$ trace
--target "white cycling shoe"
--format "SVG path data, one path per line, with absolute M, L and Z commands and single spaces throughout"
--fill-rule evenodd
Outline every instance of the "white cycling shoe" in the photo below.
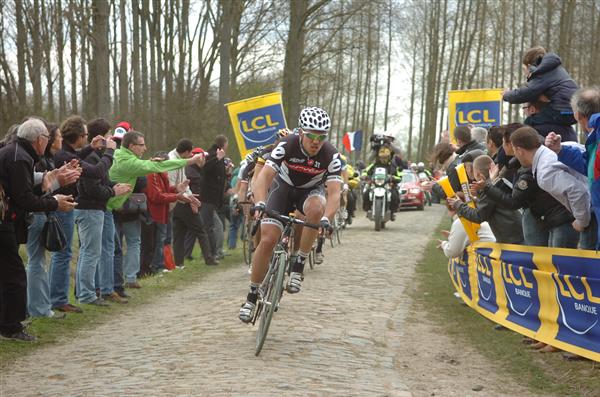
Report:
M 291 272 L 288 285 L 287 288 L 287 292 L 291 294 L 297 293 L 300 292 L 301 288 L 302 278 L 302 273 L 295 272 Z
M 324 254 L 321 252 L 316 252 L 315 255 L 315 263 L 318 264 L 322 264 L 324 260 Z
M 254 316 L 254 312 L 256 307 L 256 304 L 249 301 L 246 301 L 242 306 L 240 309 L 239 314 L 239 318 L 242 322 L 247 323 L 251 321 Z

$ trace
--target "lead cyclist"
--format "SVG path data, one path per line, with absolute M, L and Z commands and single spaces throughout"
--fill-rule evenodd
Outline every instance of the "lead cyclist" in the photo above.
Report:
M 309 107 L 302 110 L 299 117 L 299 134 L 289 135 L 281 140 L 271 153 L 254 185 L 255 216 L 259 216 L 266 210 L 286 215 L 295 209 L 299 210 L 305 215 L 307 223 L 320 224 L 322 230 L 331 230 L 331 224 L 339 205 L 342 182 L 341 174 L 342 162 L 336 148 L 326 140 L 331 124 L 329 116 L 322 108 Z M 253 255 L 249 294 L 239 313 L 240 321 L 247 323 L 252 320 L 258 298 L 259 288 L 268 270 L 269 261 L 283 230 L 282 222 L 267 216 L 261 221 L 261 240 Z M 318 234 L 317 230 L 306 228 L 302 231 L 299 251 L 291 254 L 298 256 L 292 266 L 287 289 L 288 293 L 296 293 L 300 291 L 305 262 Z M 326 201 L 324 183 L 327 182 L 327 199 Z

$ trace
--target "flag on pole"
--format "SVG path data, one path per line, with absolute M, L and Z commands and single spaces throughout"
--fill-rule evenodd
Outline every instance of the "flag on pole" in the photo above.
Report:
M 344 146 L 348 152 L 356 151 L 360 151 L 362 147 L 362 132 L 361 130 L 353 132 L 346 132 L 343 138 L 342 142 Z

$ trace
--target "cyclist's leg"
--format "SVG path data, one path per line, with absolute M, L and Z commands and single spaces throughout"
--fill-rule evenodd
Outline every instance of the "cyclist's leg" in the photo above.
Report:
M 241 307 L 239 315 L 240 320 L 244 322 L 251 322 L 258 297 L 258 289 L 264 278 L 268 270 L 268 265 L 274 248 L 278 241 L 283 229 L 281 222 L 270 218 L 265 218 L 260 222 L 261 238 L 252 258 L 252 271 L 250 279 L 250 286 L 246 301 Z M 284 213 L 288 210 L 289 205 L 288 194 L 288 185 L 275 179 L 268 195 L 266 206 L 268 210 Z
M 301 287 L 302 275 L 305 263 L 315 240 L 319 232 L 311 228 L 304 228 L 301 237 L 299 250 L 297 258 L 293 264 L 288 287 L 288 292 L 293 293 L 299 292 Z M 318 188 L 304 192 L 298 199 L 297 203 L 297 208 L 301 208 L 308 223 L 317 224 L 320 222 L 325 210 L 325 196 L 322 188 Z

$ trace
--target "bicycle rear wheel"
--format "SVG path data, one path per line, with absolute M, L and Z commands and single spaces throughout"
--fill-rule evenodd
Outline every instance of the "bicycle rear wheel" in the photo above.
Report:
M 283 252 L 282 252 L 274 256 L 273 260 L 278 262 L 274 265 L 275 271 L 271 274 L 267 289 L 263 298 L 262 309 L 259 315 L 259 326 L 257 333 L 255 356 L 259 355 L 265 342 L 274 311 L 276 310 L 282 294 L 287 260 L 287 255 Z

